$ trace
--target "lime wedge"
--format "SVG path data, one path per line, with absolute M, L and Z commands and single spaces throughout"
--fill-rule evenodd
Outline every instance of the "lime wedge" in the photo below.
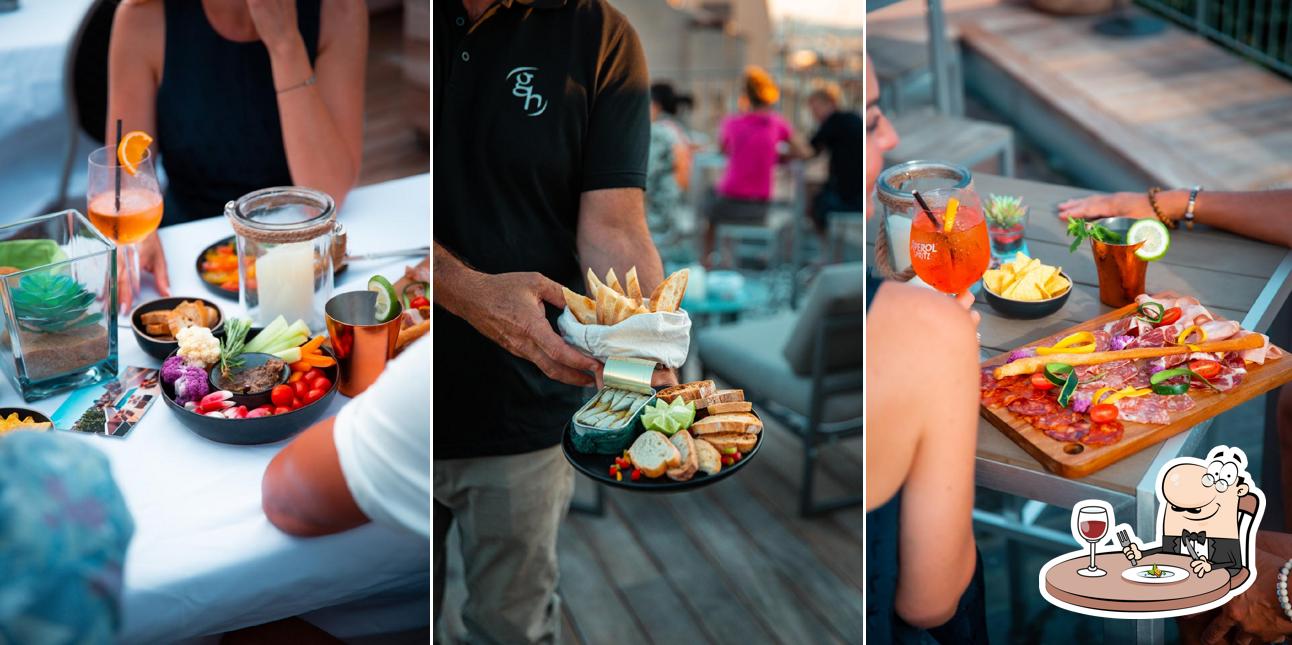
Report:
M 368 290 L 376 293 L 377 297 L 374 314 L 378 322 L 386 322 L 392 319 L 401 312 L 398 296 L 392 284 L 382 276 L 378 275 L 372 277 L 368 283 Z
M 1127 243 L 1132 245 L 1144 241 L 1143 245 L 1136 250 L 1136 255 L 1146 261 L 1155 261 L 1163 257 L 1170 248 L 1170 236 L 1169 231 L 1165 225 L 1156 219 L 1139 219 L 1129 229 L 1126 236 Z
M 696 411 L 693 402 L 683 402 L 681 398 L 675 398 L 671 404 L 667 413 L 669 417 L 677 422 L 680 429 L 685 429 L 690 427 L 693 423 Z

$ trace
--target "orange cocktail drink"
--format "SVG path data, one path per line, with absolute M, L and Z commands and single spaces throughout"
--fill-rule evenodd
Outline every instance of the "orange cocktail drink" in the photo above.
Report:
M 118 244 L 133 244 L 140 241 L 157 229 L 162 219 L 163 211 L 163 203 L 161 195 L 154 191 L 136 188 L 121 190 L 119 211 L 114 192 L 105 192 L 91 197 L 88 204 L 88 215 L 95 228 Z
M 936 191 L 921 193 L 934 215 L 935 223 L 919 208 L 914 212 L 910 240 L 910 252 L 912 268 L 923 281 L 939 291 L 950 294 L 962 293 L 980 279 L 990 264 L 991 255 L 990 242 L 980 203 L 973 191 L 963 190 Z M 948 199 L 956 199 L 957 207 L 948 209 Z M 946 223 L 949 209 L 954 212 L 950 226 Z

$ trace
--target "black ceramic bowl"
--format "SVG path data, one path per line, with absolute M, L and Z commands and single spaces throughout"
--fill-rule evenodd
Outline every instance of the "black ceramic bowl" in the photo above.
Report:
M 244 419 L 228 419 L 208 417 L 186 409 L 174 401 L 174 387 L 161 382 L 161 391 L 166 404 L 183 424 L 198 435 L 216 442 L 239 445 L 252 445 L 272 443 L 287 439 L 306 429 L 321 417 L 336 394 L 339 372 L 338 367 L 335 363 L 332 367 L 320 368 L 333 384 L 321 399 L 288 413 L 264 417 Z M 254 338 L 259 329 L 248 333 L 248 339 Z M 328 348 L 324 347 L 320 350 L 334 357 Z
M 277 382 L 265 389 L 243 393 L 234 393 L 232 400 L 251 409 L 271 403 L 271 392 L 274 386 L 287 383 L 291 372 L 289 366 L 284 363 L 281 373 Z M 242 355 L 244 360 L 243 369 L 259 367 L 275 357 L 269 354 L 257 353 L 247 353 Z M 209 384 L 213 391 L 224 389 L 219 383 L 221 366 L 217 364 L 208 370 Z
M 12 414 L 17 414 L 19 420 L 24 420 L 30 417 L 34 423 L 51 423 L 52 428 L 51 419 L 46 415 L 38 411 L 26 408 L 8 407 L 0 407 L 0 418 L 7 418 Z
M 1010 299 L 995 293 L 982 282 L 982 290 L 990 306 L 1006 317 L 1018 319 L 1034 319 L 1044 317 L 1056 312 L 1062 308 L 1068 299 L 1073 289 L 1073 283 L 1070 277 L 1060 270 L 1060 275 L 1069 281 L 1069 288 L 1059 295 L 1044 300 L 1030 301 Z
M 212 328 L 213 333 L 222 329 L 225 318 L 222 311 L 215 303 L 204 298 L 186 297 L 168 297 L 152 300 L 138 305 L 131 314 L 131 325 L 135 336 L 139 345 L 144 352 L 159 360 L 163 360 L 173 352 L 177 350 L 177 341 L 159 339 L 145 333 L 141 315 L 152 311 L 172 309 L 184 301 L 200 301 L 207 306 L 215 308 L 219 316 L 216 323 Z

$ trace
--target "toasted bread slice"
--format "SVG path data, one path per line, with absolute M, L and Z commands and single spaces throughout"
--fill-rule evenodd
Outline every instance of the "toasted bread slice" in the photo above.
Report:
M 651 296 L 652 310 L 658 312 L 673 312 L 677 310 L 683 298 L 687 285 L 689 274 L 689 269 L 681 269 L 671 275 L 654 290 Z
M 605 284 L 608 286 L 620 295 L 626 295 L 624 290 L 612 266 L 608 271 L 606 275 Z
M 687 481 L 692 478 L 699 468 L 698 455 L 694 440 L 687 430 L 679 430 L 669 440 L 678 450 L 681 456 L 681 465 L 675 468 L 669 469 L 666 473 L 669 478 L 678 481 Z
M 595 300 L 598 296 L 600 287 L 605 286 L 593 271 L 591 267 L 589 267 L 586 274 L 585 281 L 587 285 L 587 295 Z
M 625 276 L 625 282 L 626 296 L 634 300 L 638 305 L 642 304 L 642 294 L 639 281 L 637 275 L 637 271 L 635 265 L 629 269 Z
M 735 402 L 713 403 L 702 409 L 697 409 L 697 415 L 701 418 L 708 416 L 733 413 L 752 412 L 752 403 L 745 401 L 739 401 Z
M 716 388 L 714 381 L 706 380 L 675 385 L 661 390 L 657 393 L 657 398 L 669 403 L 680 396 L 684 402 L 691 402 L 713 394 Z
M 596 302 L 592 299 L 576 293 L 569 289 L 564 287 L 562 288 L 567 306 L 575 318 L 581 323 L 587 325 L 597 324 L 597 319 Z
M 757 443 L 758 439 L 757 435 L 749 433 L 720 433 L 704 435 L 702 439 L 710 444 L 721 452 L 724 448 L 733 447 L 738 451 L 744 453 L 752 450 Z
M 628 451 L 630 459 L 635 467 L 642 471 L 645 476 L 655 478 L 665 474 L 668 469 L 679 467 L 682 463 L 681 454 L 665 435 L 656 431 L 646 431 L 635 440 Z
M 763 425 L 760 419 L 751 413 L 728 413 L 726 414 L 710 415 L 694 423 L 691 427 L 692 433 L 698 436 L 712 434 L 736 432 L 757 434 L 761 432 Z
M 745 401 L 744 392 L 740 389 L 729 389 L 716 391 L 695 401 L 697 409 L 706 408 L 715 404 L 741 402 Z
M 699 470 L 711 475 L 717 474 L 722 469 L 721 457 L 721 453 L 710 443 L 702 439 L 695 439 L 694 442 L 698 459 Z

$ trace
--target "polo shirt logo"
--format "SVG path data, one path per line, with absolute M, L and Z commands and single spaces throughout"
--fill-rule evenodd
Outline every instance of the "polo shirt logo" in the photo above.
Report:
M 521 66 L 513 69 L 507 74 L 507 78 L 515 80 L 511 95 L 524 99 L 522 109 L 529 117 L 537 117 L 546 111 L 547 101 L 542 95 L 535 92 L 532 83 L 536 72 L 538 68 Z

